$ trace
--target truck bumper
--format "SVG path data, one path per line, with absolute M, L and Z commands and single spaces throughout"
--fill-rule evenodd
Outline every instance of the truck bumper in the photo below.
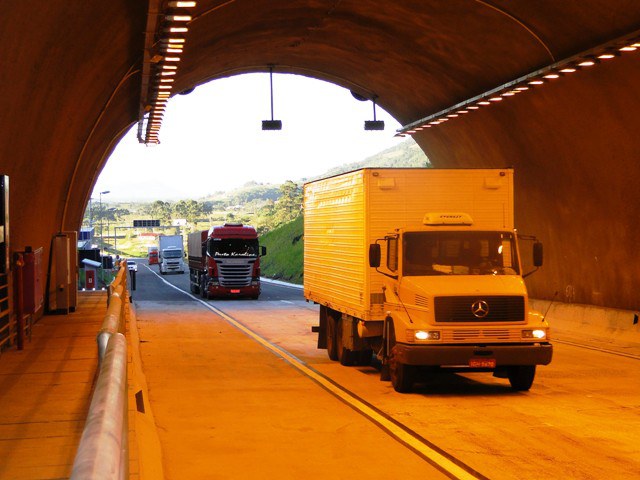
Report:
M 471 360 L 486 359 L 495 359 L 496 366 L 519 365 L 546 365 L 551 363 L 553 347 L 548 343 L 535 344 L 485 345 L 481 346 L 473 345 L 417 345 L 397 344 L 398 350 L 398 361 L 402 364 L 428 366 L 468 366 Z
M 246 297 L 257 298 L 260 294 L 261 291 L 259 286 L 255 287 L 250 286 L 248 287 L 231 288 L 219 286 L 208 285 L 208 291 L 210 298 L 223 298 Z

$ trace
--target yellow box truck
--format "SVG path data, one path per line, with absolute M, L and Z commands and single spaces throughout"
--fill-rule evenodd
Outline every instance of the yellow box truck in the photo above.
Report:
M 418 370 L 448 369 L 470 371 L 492 371 L 496 377 L 508 378 L 513 390 L 528 390 L 532 385 L 537 365 L 549 365 L 552 355 L 548 325 L 541 314 L 530 309 L 524 277 L 542 265 L 542 244 L 532 242 L 532 271 L 523 273 L 517 232 L 514 228 L 513 169 L 411 169 L 367 168 L 304 184 L 304 296 L 319 305 L 318 348 L 326 348 L 330 358 L 345 365 L 368 364 L 374 354 L 382 362 L 381 379 L 390 379 L 396 392 L 411 391 Z

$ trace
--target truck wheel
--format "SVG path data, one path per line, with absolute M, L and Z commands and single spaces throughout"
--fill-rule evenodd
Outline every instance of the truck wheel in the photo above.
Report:
M 394 326 L 392 323 L 389 327 L 389 340 L 390 352 L 387 360 L 390 380 L 395 391 L 402 393 L 407 393 L 411 391 L 414 381 L 416 367 L 412 365 L 407 365 L 398 361 L 398 348 L 396 341 Z
M 336 338 L 336 328 L 337 322 L 335 318 L 331 313 L 332 312 L 327 312 L 326 321 L 326 328 L 327 350 L 328 356 L 331 360 L 336 361 L 338 360 L 338 348 Z
M 403 364 L 398 361 L 397 356 L 398 346 L 394 345 L 391 350 L 389 358 L 389 372 L 392 385 L 395 391 L 402 393 L 406 393 L 410 392 L 413 386 L 415 374 L 415 366 Z
M 536 369 L 536 365 L 526 365 L 524 366 L 512 366 L 508 368 L 507 375 L 512 388 L 515 391 L 527 391 L 531 388 L 535 375 Z
M 355 361 L 355 353 L 349 349 L 343 346 L 343 327 L 342 320 L 336 321 L 336 334 L 335 334 L 337 350 L 338 359 L 341 365 L 346 366 L 350 366 L 354 365 Z

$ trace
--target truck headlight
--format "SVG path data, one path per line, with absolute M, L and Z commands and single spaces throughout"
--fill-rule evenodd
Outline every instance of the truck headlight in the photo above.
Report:
M 407 340 L 408 342 L 436 341 L 440 340 L 440 331 L 413 330 L 407 330 Z
M 522 333 L 522 338 L 529 339 L 539 339 L 537 340 L 545 339 L 547 335 L 546 330 L 542 329 L 534 329 L 532 330 L 523 330 Z

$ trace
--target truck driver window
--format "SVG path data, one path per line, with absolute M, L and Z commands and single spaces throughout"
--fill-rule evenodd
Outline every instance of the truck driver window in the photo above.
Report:
M 231 238 L 227 239 L 221 239 L 213 238 L 208 245 L 208 254 L 212 257 L 257 257 L 259 253 L 258 243 L 258 239 L 235 239 Z
M 509 233 L 495 232 L 407 232 L 404 237 L 403 248 L 403 276 L 464 275 L 518 275 L 518 265 L 513 235 Z

